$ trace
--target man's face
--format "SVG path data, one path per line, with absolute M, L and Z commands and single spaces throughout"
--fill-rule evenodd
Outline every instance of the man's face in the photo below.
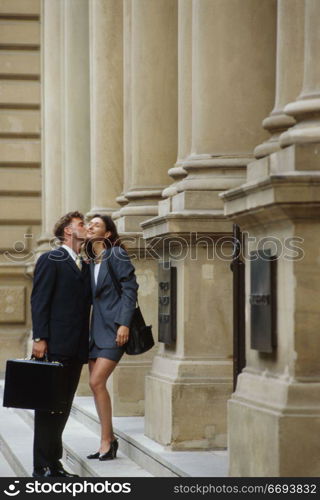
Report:
M 66 229 L 66 232 L 71 235 L 73 239 L 82 240 L 86 238 L 87 234 L 87 230 L 83 220 L 79 218 L 73 218 L 70 224 Z

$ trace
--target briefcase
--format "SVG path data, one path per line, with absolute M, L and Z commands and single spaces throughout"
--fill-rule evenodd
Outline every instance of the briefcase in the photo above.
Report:
M 43 410 L 58 412 L 62 412 L 66 409 L 67 403 L 67 377 L 63 377 L 65 368 L 62 363 L 36 360 L 37 359 L 13 359 L 7 360 L 6 367 L 3 406 L 8 407 Z

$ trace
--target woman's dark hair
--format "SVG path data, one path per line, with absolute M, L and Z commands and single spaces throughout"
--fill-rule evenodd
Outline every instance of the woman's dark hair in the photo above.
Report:
M 122 242 L 120 238 L 118 233 L 117 228 L 112 218 L 109 215 L 95 214 L 92 217 L 92 219 L 97 217 L 101 219 L 104 223 L 106 232 L 112 232 L 108 239 L 103 239 L 104 247 L 105 249 L 110 248 L 116 246 L 126 249 L 125 245 Z M 85 252 L 90 259 L 95 259 L 95 254 L 93 248 L 94 242 L 88 239 L 85 244 Z

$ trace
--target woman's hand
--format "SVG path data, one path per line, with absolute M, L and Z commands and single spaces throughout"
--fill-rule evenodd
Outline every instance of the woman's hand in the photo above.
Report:
M 47 341 L 43 339 L 38 342 L 33 342 L 32 354 L 37 358 L 43 358 L 45 354 L 46 354 L 48 350 L 48 346 Z
M 129 336 L 129 329 L 127 326 L 121 325 L 120 324 L 117 331 L 116 342 L 118 346 L 121 346 L 128 342 Z

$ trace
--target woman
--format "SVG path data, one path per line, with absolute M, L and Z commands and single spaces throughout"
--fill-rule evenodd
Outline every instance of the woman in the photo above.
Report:
M 136 281 L 135 270 L 125 249 L 119 238 L 115 224 L 110 216 L 96 214 L 88 225 L 86 252 L 90 259 L 93 306 L 90 331 L 90 348 L 89 359 L 90 387 L 93 392 L 95 403 L 101 426 L 101 439 L 99 451 L 91 454 L 87 458 L 91 459 L 108 460 L 115 458 L 118 447 L 118 443 L 113 433 L 111 400 L 106 385 L 108 379 L 124 353 L 124 346 L 128 340 L 129 334 L 129 327 L 136 305 L 138 285 Z M 119 294 L 113 280 L 117 281 L 121 288 L 121 296 Z

